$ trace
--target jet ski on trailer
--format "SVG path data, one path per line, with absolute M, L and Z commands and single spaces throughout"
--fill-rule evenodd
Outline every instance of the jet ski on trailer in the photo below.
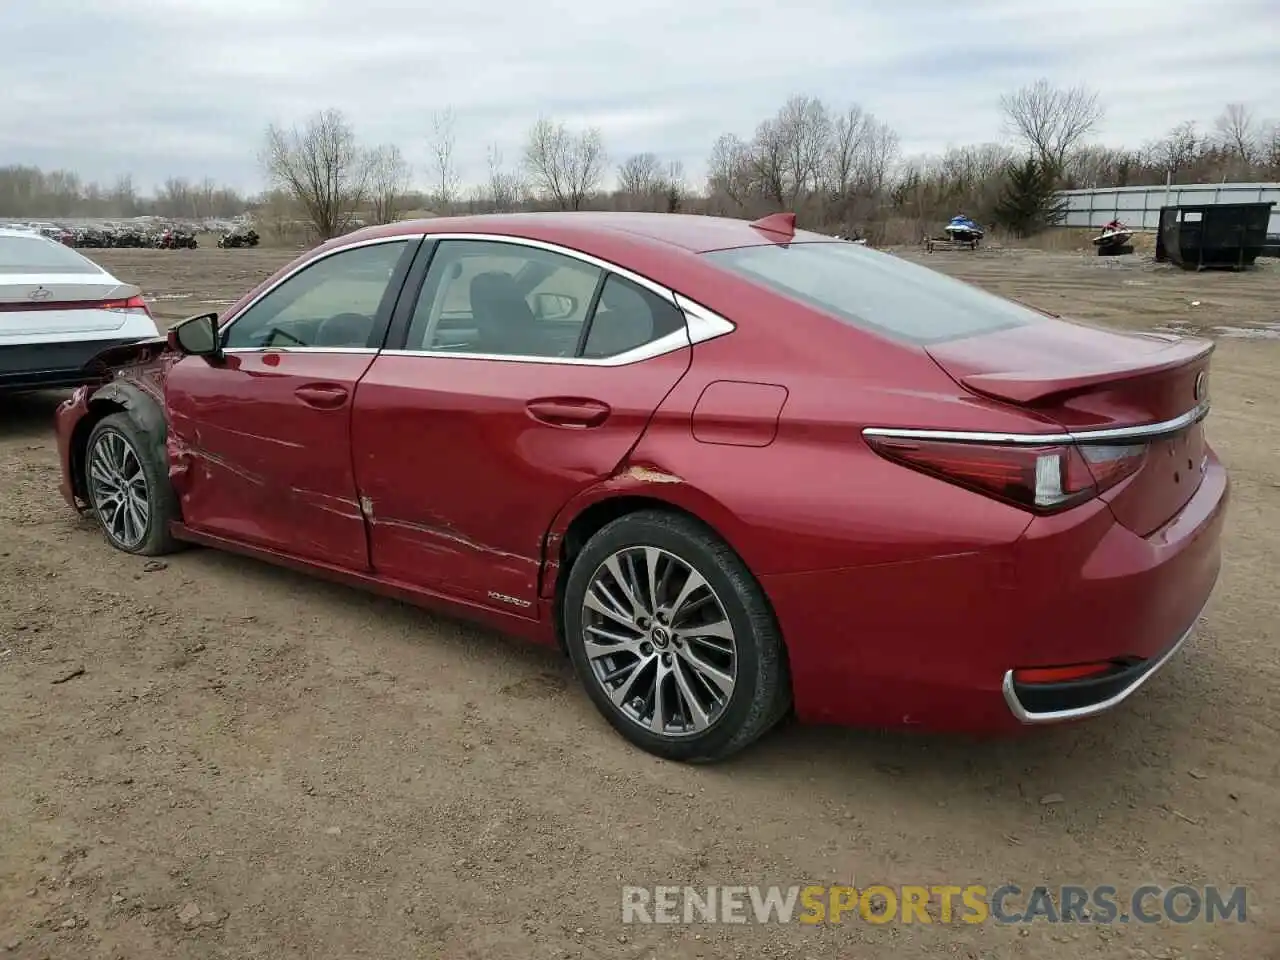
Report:
M 983 228 L 970 218 L 960 213 L 950 220 L 944 228 L 945 238 L 930 238 L 926 240 L 926 250 L 931 253 L 936 249 L 949 249 L 964 248 L 976 250 L 984 235 Z
M 962 244 L 971 244 L 975 248 L 984 236 L 984 230 L 972 219 L 962 214 L 958 214 L 950 220 L 944 229 L 948 239 L 954 242 Z
M 1134 231 L 1118 219 L 1114 219 L 1103 226 L 1101 233 L 1092 240 L 1100 256 L 1132 252 L 1132 248 L 1129 244 L 1133 237 Z

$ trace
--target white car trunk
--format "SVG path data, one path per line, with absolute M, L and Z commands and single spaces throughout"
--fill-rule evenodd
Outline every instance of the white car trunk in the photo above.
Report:
M 126 306 L 127 302 L 140 295 L 138 287 L 118 282 L 108 274 L 73 274 L 46 274 L 0 275 L 0 343 L 19 338 L 26 342 L 45 339 L 56 341 L 71 335 L 107 335 L 121 328 L 138 314 L 147 315 L 142 305 Z

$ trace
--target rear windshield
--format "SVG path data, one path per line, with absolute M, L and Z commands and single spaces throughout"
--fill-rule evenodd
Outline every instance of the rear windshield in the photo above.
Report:
M 1009 328 L 1044 319 L 1038 312 L 917 264 L 849 242 L 807 242 L 788 245 L 769 244 L 710 252 L 703 256 L 735 273 L 823 311 L 848 324 L 903 341 L 925 345 Z
M 0 236 L 0 274 L 22 274 L 61 273 L 94 274 L 103 272 L 95 264 L 61 244 L 39 237 Z

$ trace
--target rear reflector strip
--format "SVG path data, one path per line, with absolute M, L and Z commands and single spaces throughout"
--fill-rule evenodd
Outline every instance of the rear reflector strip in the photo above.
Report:
M 1046 684 L 1070 682 L 1101 676 L 1121 668 L 1124 665 L 1111 661 L 1104 661 L 1069 666 L 1016 669 L 1012 671 L 1013 682 L 1020 684 Z

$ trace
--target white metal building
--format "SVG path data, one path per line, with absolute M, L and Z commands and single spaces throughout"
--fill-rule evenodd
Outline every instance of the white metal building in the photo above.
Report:
M 1063 227 L 1099 227 L 1116 218 L 1135 228 L 1153 230 L 1158 228 L 1160 207 L 1167 205 L 1192 205 L 1261 202 L 1273 201 L 1276 205 L 1272 210 L 1268 234 L 1280 235 L 1280 183 L 1224 183 L 1184 185 L 1120 187 L 1065 191 L 1062 195 L 1068 199 L 1068 211 Z

